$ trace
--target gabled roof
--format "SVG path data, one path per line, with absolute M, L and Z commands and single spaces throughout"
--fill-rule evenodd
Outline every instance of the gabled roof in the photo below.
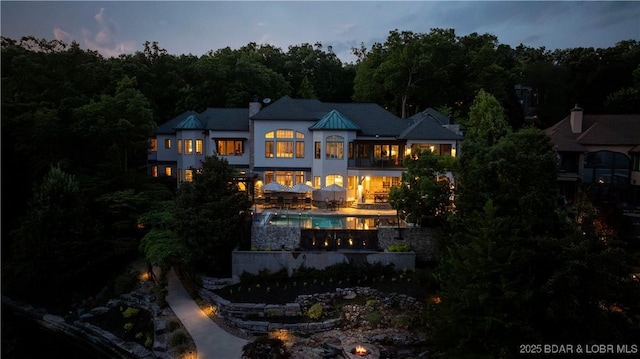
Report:
M 321 120 L 317 122 L 308 129 L 310 130 L 352 130 L 357 131 L 361 129 L 358 126 L 339 112 L 335 110 L 332 110 L 324 116 Z
M 248 108 L 208 108 L 200 114 L 201 118 L 206 122 L 206 129 L 218 131 L 249 131 Z
M 407 128 L 399 135 L 399 138 L 410 140 L 428 139 L 439 140 L 462 140 L 464 137 L 444 127 L 444 125 L 448 125 L 450 121 L 448 117 L 431 108 L 429 108 L 409 118 L 411 122 Z
M 552 144 L 556 145 L 559 151 L 570 152 L 583 152 L 587 150 L 585 146 L 595 145 L 608 146 L 635 146 L 640 145 L 640 114 L 624 115 L 593 115 L 583 114 L 582 127 L 582 133 L 572 133 L 569 115 L 562 120 L 544 131 L 550 136 Z
M 369 103 L 324 103 L 314 99 L 294 99 L 288 96 L 284 96 L 263 109 L 250 118 L 253 120 L 281 120 L 304 121 L 317 121 L 323 119 L 323 117 L 333 110 L 337 111 L 344 117 L 360 128 L 360 135 L 365 136 L 373 136 L 377 135 L 385 137 L 390 136 L 397 136 L 408 124 L 408 120 L 399 118 L 377 104 Z
M 286 95 L 281 98 L 270 105 L 262 109 L 250 118 L 253 120 L 299 120 L 297 121 L 319 120 L 322 116 L 328 112 L 322 102 L 316 99 L 294 99 L 287 95 Z
M 177 131 L 178 129 L 185 130 L 204 130 L 206 127 L 204 123 L 199 119 L 197 115 L 193 114 L 192 114 L 178 124 L 175 128 Z

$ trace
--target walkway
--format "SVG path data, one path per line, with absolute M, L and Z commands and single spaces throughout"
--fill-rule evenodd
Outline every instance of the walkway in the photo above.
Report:
M 197 359 L 240 359 L 242 355 L 242 347 L 249 341 L 234 336 L 225 331 L 212 321 L 200 308 L 187 292 L 173 270 L 167 274 L 168 284 L 168 294 L 166 299 L 170 307 L 182 323 L 194 341 L 196 346 L 197 354 Z

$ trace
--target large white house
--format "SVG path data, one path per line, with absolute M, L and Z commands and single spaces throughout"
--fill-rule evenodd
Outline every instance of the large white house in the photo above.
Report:
M 287 186 L 303 183 L 319 188 L 334 184 L 347 188 L 345 201 L 360 203 L 367 200 L 384 203 L 390 187 L 398 183 L 404 170 L 401 160 L 415 148 L 427 149 L 442 155 L 456 156 L 460 151 L 463 138 L 459 125 L 453 124 L 450 118 L 430 108 L 407 119 L 399 118 L 378 105 L 370 103 L 326 103 L 313 99 L 295 99 L 285 96 L 263 107 L 259 101 L 249 103 L 249 109 L 210 108 L 201 113 L 188 111 L 161 125 L 152 139 L 148 162 L 151 176 L 174 176 L 178 182 L 191 181 L 193 174 L 207 155 L 215 154 L 226 159 L 230 165 L 237 168 L 242 174 L 256 179 L 255 186 L 258 192 L 263 185 L 274 181 Z

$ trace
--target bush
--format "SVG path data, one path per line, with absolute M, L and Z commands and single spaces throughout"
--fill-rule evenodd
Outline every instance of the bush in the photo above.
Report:
M 393 245 L 389 245 L 387 249 L 390 252 L 408 252 L 411 250 L 411 246 L 408 244 L 391 244 Z
M 382 318 L 379 312 L 375 311 L 367 313 L 364 316 L 365 320 L 369 322 L 375 327 L 379 326 L 382 320 Z
M 171 334 L 170 341 L 171 345 L 174 346 L 186 345 L 188 341 L 189 337 L 187 333 L 182 330 L 177 330 Z
M 166 328 L 168 332 L 172 332 L 181 327 L 181 322 L 175 319 L 172 319 L 168 321 L 167 324 Z
M 316 303 L 309 308 L 307 312 L 307 316 L 311 319 L 318 319 L 322 316 L 323 312 L 323 307 L 321 303 Z
M 265 358 L 274 359 L 287 359 L 291 358 L 291 354 L 287 351 L 283 341 L 275 338 L 270 338 L 267 336 L 260 336 L 253 341 L 243 346 L 242 350 L 243 352 L 242 358 L 245 359 Z

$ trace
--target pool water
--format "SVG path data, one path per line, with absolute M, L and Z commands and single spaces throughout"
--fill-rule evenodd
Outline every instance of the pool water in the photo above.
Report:
M 306 214 L 299 215 L 293 214 L 268 214 L 263 220 L 263 225 L 294 227 L 301 227 L 307 229 L 343 229 L 362 230 L 375 229 L 380 225 L 393 225 L 395 223 L 395 217 L 377 216 L 358 216 L 360 217 L 350 216 L 320 215 L 313 216 Z

